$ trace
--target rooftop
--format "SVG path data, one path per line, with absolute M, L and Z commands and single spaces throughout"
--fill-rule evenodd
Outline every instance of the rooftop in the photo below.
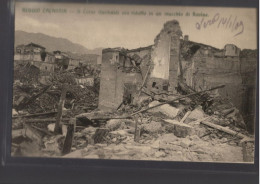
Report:
M 32 43 L 27 44 L 26 47 L 27 47 L 31 46 L 40 48 L 44 49 L 46 48 L 42 46 L 31 42 Z

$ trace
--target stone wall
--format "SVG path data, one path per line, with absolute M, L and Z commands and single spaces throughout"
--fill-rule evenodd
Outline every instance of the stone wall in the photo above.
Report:
M 169 87 L 169 80 L 159 78 L 155 78 L 151 77 L 151 79 L 150 77 L 147 83 L 147 87 L 148 85 L 149 87 L 148 89 L 152 91 L 155 91 L 151 88 L 154 88 L 160 90 L 165 90 L 167 91 Z
M 235 56 L 239 57 L 240 53 L 240 49 L 235 46 L 236 45 L 231 44 L 227 44 L 226 46 L 225 44 L 224 51 L 224 55 L 226 56 L 230 56 L 235 57 Z
M 180 37 L 182 34 L 178 21 L 174 20 L 173 21 L 169 21 L 165 23 L 163 28 L 160 33 L 159 33 L 155 39 L 154 44 L 155 42 L 153 49 L 152 48 L 151 59 L 153 64 L 153 68 L 151 74 L 151 78 L 158 78 L 164 80 L 169 80 L 169 90 L 173 90 L 174 91 L 177 84 L 179 66 L 180 52 Z
M 101 77 L 99 99 L 99 109 L 109 110 L 113 110 L 117 109 L 119 105 L 123 102 L 124 98 L 127 93 L 133 97 L 140 86 L 142 82 L 142 77 L 140 73 L 132 72 L 127 72 L 122 67 L 124 62 L 130 63 L 124 60 L 127 58 L 120 56 L 119 51 L 110 51 L 108 52 L 103 52 L 102 56 Z
M 170 48 L 171 44 L 169 39 L 170 39 L 169 35 L 164 34 L 159 36 L 159 40 L 156 40 L 157 42 L 154 47 L 152 52 L 151 56 L 153 63 L 153 68 L 151 73 L 151 77 L 156 78 L 158 78 L 168 80 L 169 78 L 169 72 L 170 54 Z
M 256 71 L 257 67 L 256 62 L 256 58 L 249 57 L 245 58 L 235 57 L 215 57 L 211 55 L 206 54 L 204 51 L 198 50 L 194 56 L 192 57 L 191 61 L 182 61 L 182 65 L 184 66 L 184 77 L 188 85 L 197 91 L 208 89 L 215 86 L 224 84 L 226 88 L 219 89 L 218 92 L 220 95 L 231 100 L 231 101 L 240 111 L 248 126 L 248 130 L 252 130 L 254 125 L 255 104 L 256 86 Z
M 197 91 L 208 89 L 215 86 L 225 84 L 226 87 L 218 90 L 219 94 L 225 97 L 230 99 L 238 109 L 242 110 L 242 103 L 243 93 L 242 78 L 240 74 L 240 62 L 239 57 L 224 57 L 220 58 L 220 57 L 209 56 L 204 52 L 200 52 L 199 49 L 192 59 L 190 66 L 187 70 L 185 75 L 187 84 Z
M 242 82 L 244 89 L 244 94 L 242 104 L 242 114 L 244 118 L 245 122 L 247 122 L 247 127 L 249 131 L 253 132 L 255 127 L 256 119 L 256 105 L 257 75 L 257 57 L 254 57 L 248 56 L 246 57 L 242 57 L 241 60 L 241 72 Z
M 138 55 L 142 60 L 140 66 L 142 74 L 130 71 L 121 67 L 127 67 L 131 69 L 131 63 L 130 58 L 120 56 L 120 51 L 111 49 L 104 49 L 102 55 L 101 78 L 99 102 L 99 108 L 104 109 L 116 109 L 122 103 L 125 94 L 130 94 L 134 95 L 134 91 L 139 88 L 141 84 L 149 66 L 151 66 L 151 70 L 145 86 L 149 89 L 154 87 L 160 90 L 165 90 L 174 91 L 181 73 L 187 84 L 187 85 L 198 91 L 220 85 L 225 84 L 227 87 L 217 90 L 220 95 L 229 99 L 239 109 L 248 125 L 249 129 L 253 129 L 255 114 L 255 104 L 257 68 L 257 54 L 249 50 L 242 51 L 234 45 L 228 44 L 222 50 L 203 44 L 193 42 L 186 40 L 184 41 L 180 40 L 182 33 L 178 21 L 174 20 L 165 23 L 163 28 L 154 40 L 154 45 L 147 47 L 131 50 L 123 54 L 130 56 Z
M 107 53 L 102 53 L 102 57 L 101 76 L 100 83 L 99 102 L 99 108 L 102 109 L 111 107 L 112 108 L 116 108 L 116 104 L 117 105 L 115 102 L 116 96 L 116 82 L 117 72 L 116 63 L 112 61 L 114 60 L 112 59 L 116 57 L 113 55 L 117 54 L 119 57 L 119 52 L 105 52 Z
M 24 60 L 29 61 L 27 60 L 34 61 L 42 61 L 42 59 L 40 53 L 26 54 L 22 54 L 16 53 L 14 57 L 14 60 Z
M 151 64 L 151 52 L 152 46 L 147 46 L 149 47 L 140 48 L 131 50 L 127 52 L 127 56 L 128 54 L 129 56 L 134 57 L 136 55 L 140 56 L 141 62 L 139 66 L 140 67 L 143 78 L 144 78 L 148 71 L 148 69 Z M 150 87 L 152 85 L 148 84 L 150 76 L 151 70 L 150 71 L 148 74 L 149 77 L 148 78 L 146 81 L 147 83 L 145 85 L 146 87 Z
M 182 67 L 178 64 L 180 64 L 180 35 L 174 34 L 176 35 L 171 36 L 170 58 L 169 75 L 169 90 L 171 90 L 175 91 L 176 86 L 177 88 L 178 81 L 178 77 L 180 73 L 180 67 Z

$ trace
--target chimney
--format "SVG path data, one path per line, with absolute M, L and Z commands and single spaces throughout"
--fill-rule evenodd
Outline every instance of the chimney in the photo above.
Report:
M 184 36 L 184 41 L 188 41 L 189 40 L 189 36 L 187 35 Z

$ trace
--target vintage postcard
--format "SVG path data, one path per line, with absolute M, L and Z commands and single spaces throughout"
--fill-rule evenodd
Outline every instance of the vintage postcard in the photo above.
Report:
M 12 123 L 12 143 L 11 156 L 16 157 L 59 157 L 66 158 L 144 160 L 202 162 L 245 163 L 254 163 L 254 156 L 257 61 L 257 9 L 251 8 L 163 6 L 119 5 L 98 4 L 15 2 L 15 25 L 14 68 Z

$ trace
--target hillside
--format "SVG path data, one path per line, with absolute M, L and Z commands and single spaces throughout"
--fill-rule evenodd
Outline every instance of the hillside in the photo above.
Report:
M 60 50 L 64 52 L 68 52 L 82 54 L 92 54 L 101 55 L 102 51 L 102 48 L 98 48 L 93 50 L 88 49 L 81 45 L 76 43 L 74 43 L 67 39 L 54 37 L 40 33 L 30 33 L 22 31 L 15 31 L 15 47 L 18 45 L 23 44 L 27 44 L 31 42 L 42 45 L 42 46 L 46 48 L 47 51 L 51 52 L 55 50 Z

